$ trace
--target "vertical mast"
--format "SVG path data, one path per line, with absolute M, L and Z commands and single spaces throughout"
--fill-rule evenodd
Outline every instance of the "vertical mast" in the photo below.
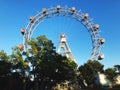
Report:
M 72 61 L 76 61 L 75 60 L 70 49 L 68 44 L 66 38 L 65 34 L 61 34 L 60 37 L 60 42 L 58 50 L 58 54 L 60 54 L 67 57 L 68 59 L 69 57 Z

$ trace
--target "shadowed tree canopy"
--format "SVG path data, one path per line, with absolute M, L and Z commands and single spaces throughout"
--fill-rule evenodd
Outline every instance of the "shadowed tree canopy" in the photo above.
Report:
M 86 81 L 88 85 L 94 84 L 95 78 L 96 73 L 99 72 L 103 72 L 103 68 L 104 66 L 99 62 L 95 60 L 94 61 L 90 60 L 88 60 L 87 63 L 86 63 L 83 65 L 79 67 L 80 74 L 83 76 L 81 76 L 82 78 L 80 79 L 85 79 L 85 81 Z
M 27 41 L 28 45 L 29 48 L 28 48 L 27 52 L 25 52 L 18 47 L 16 47 L 12 48 L 12 53 L 10 56 L 6 56 L 8 55 L 3 51 L 0 51 L 0 76 L 7 76 L 9 75 L 19 77 L 26 77 L 26 72 L 28 72 L 28 76 L 31 75 L 33 75 L 35 79 L 34 80 L 35 84 L 36 82 L 40 82 L 39 85 L 40 83 L 41 90 L 45 90 L 45 86 L 49 87 L 49 89 L 54 85 L 58 83 L 60 83 L 66 80 L 74 80 L 76 77 L 77 64 L 71 60 L 57 53 L 56 52 L 55 47 L 51 40 L 49 40 L 45 37 L 47 36 L 40 36 L 35 39 L 33 39 L 29 41 Z M 29 72 L 28 67 L 32 69 Z M 26 63 L 27 62 L 29 63 Z
M 0 52 L 0 76 L 9 76 L 11 74 L 12 64 L 8 59 L 9 59 L 9 57 L 2 49 Z
M 58 82 L 65 81 L 63 80 L 68 80 L 72 79 L 76 77 L 76 72 L 77 64 L 71 60 L 68 59 L 64 56 L 62 56 L 57 53 L 56 52 L 54 45 L 51 40 L 49 40 L 45 37 L 47 36 L 40 36 L 35 39 L 32 39 L 32 40 L 28 42 L 29 47 L 28 54 L 28 59 L 32 65 L 32 69 L 31 73 L 34 74 L 35 78 L 40 78 L 42 80 L 52 80 Z
M 120 65 L 114 65 L 115 71 L 120 74 Z
M 105 73 L 108 79 L 112 82 L 114 81 L 114 77 L 116 76 L 116 73 L 114 68 L 107 68 L 105 71 Z

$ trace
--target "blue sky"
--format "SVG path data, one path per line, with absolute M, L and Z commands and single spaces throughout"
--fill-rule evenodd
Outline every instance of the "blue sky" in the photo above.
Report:
M 93 18 L 93 22 L 99 24 L 100 26 L 100 36 L 106 39 L 105 45 L 104 43 L 102 50 L 100 52 L 105 54 L 105 59 L 101 61 L 100 62 L 105 65 L 105 68 L 111 67 L 116 64 L 120 64 L 120 39 L 118 39 L 120 36 L 120 0 L 0 0 L 0 46 L 0 50 L 5 50 L 6 53 L 11 54 L 11 48 L 18 45 L 22 43 L 22 36 L 20 32 L 20 29 L 26 27 L 27 24 L 29 20 L 29 16 L 33 16 L 35 15 L 44 8 L 55 7 L 58 5 L 71 7 L 75 6 L 77 10 L 81 10 L 84 13 L 89 13 L 90 18 Z M 67 37 L 68 42 L 74 56 L 79 66 L 86 62 L 89 57 L 90 57 L 90 53 L 92 48 L 91 43 L 90 36 L 86 29 L 81 23 L 74 20 L 74 19 L 63 17 L 55 17 L 57 18 L 52 18 L 45 21 L 39 25 L 39 26 L 34 32 L 32 37 L 36 37 L 40 35 L 44 35 L 44 34 L 55 43 L 55 46 L 58 47 L 59 43 L 59 36 L 61 33 L 65 33 Z

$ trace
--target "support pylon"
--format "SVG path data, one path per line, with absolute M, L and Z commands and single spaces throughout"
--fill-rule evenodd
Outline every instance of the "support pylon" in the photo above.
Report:
M 60 42 L 58 50 L 58 54 L 60 54 L 64 56 L 65 56 L 73 61 L 75 61 L 75 60 L 70 49 L 68 44 L 66 38 L 65 34 L 61 34 L 60 37 Z

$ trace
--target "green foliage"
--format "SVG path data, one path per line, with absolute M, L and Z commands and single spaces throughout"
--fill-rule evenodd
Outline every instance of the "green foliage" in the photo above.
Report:
M 77 73 L 80 72 L 79 76 L 80 80 L 84 80 L 86 81 L 88 85 L 94 84 L 95 76 L 97 72 L 103 72 L 107 75 L 107 77 L 110 81 L 114 82 L 114 77 L 116 76 L 116 72 L 117 70 L 119 74 L 120 72 L 120 65 L 114 65 L 114 68 L 109 68 L 104 71 L 103 71 L 103 67 L 105 67 L 99 62 L 94 60 L 94 61 L 89 60 L 83 65 L 79 66 L 79 70 L 77 72 L 77 64 L 73 61 L 69 59 L 64 56 L 59 55 L 61 54 L 56 53 L 55 47 L 51 40 L 49 40 L 45 37 L 47 36 L 40 36 L 35 39 L 30 40 L 32 41 L 27 41 L 27 42 L 29 46 L 28 52 L 25 52 L 21 50 L 17 47 L 12 48 L 13 50 L 11 55 L 9 57 L 2 49 L 0 52 L 0 76 L 8 76 L 12 75 L 12 70 L 15 70 L 16 73 L 24 77 L 25 75 L 25 73 L 28 69 L 28 65 L 26 64 L 27 62 L 31 63 L 32 70 L 28 73 L 34 75 L 35 78 L 41 80 L 41 84 L 43 82 L 49 82 L 49 84 L 52 79 L 54 83 L 60 83 L 65 81 L 66 80 L 75 80 L 77 77 Z M 19 68 L 19 72 L 17 71 Z
M 115 69 L 113 68 L 108 68 L 105 70 L 105 74 L 106 74 L 108 79 L 112 82 L 114 82 L 114 77 L 116 76 Z
M 20 68 L 24 68 L 24 60 L 23 59 L 21 50 L 17 47 L 12 48 L 13 50 L 11 56 L 11 60 L 16 67 L 16 69 Z
M 7 60 L 8 60 L 8 56 L 7 55 L 4 51 L 5 50 L 1 50 L 0 53 L 0 61 Z
M 111 82 L 115 82 L 115 79 L 114 78 L 118 75 L 116 74 L 120 74 L 120 65 L 113 65 L 115 66 L 111 68 L 107 68 L 105 71 L 105 73 L 107 77 Z
M 6 53 L 2 50 L 1 52 L 0 50 L 0 76 L 9 76 L 11 72 L 12 67 L 12 63 L 7 59 L 9 58 Z
M 83 79 L 85 79 L 88 85 L 93 84 L 95 80 L 95 76 L 98 71 L 101 72 L 103 71 L 103 65 L 97 61 L 93 60 L 95 61 L 88 60 L 88 62 L 83 65 L 79 67 L 79 70 L 81 75 L 81 79 L 85 80 Z
M 115 71 L 120 74 L 120 65 L 114 65 Z
M 15 70 L 16 73 L 19 73 L 19 75 L 24 76 L 25 76 L 25 71 L 28 66 L 26 64 L 24 59 L 26 59 L 22 57 L 24 57 L 23 53 L 24 52 L 17 47 L 13 47 L 15 48 L 12 48 L 12 54 L 10 55 L 10 59 L 13 64 L 13 68 L 12 66 L 13 70 Z
M 61 81 L 73 79 L 76 75 L 76 72 L 75 71 L 77 67 L 77 65 L 74 61 L 73 63 L 72 61 L 67 59 L 67 58 L 60 55 L 56 53 L 54 45 L 51 40 L 49 40 L 44 36 L 40 36 L 35 39 L 33 39 L 29 42 L 28 43 L 30 48 L 28 53 L 29 53 L 28 59 L 31 63 L 33 68 L 32 72 L 37 79 L 39 77 L 44 80 L 50 78 L 48 79 L 53 80 L 57 82 L 61 82 Z

